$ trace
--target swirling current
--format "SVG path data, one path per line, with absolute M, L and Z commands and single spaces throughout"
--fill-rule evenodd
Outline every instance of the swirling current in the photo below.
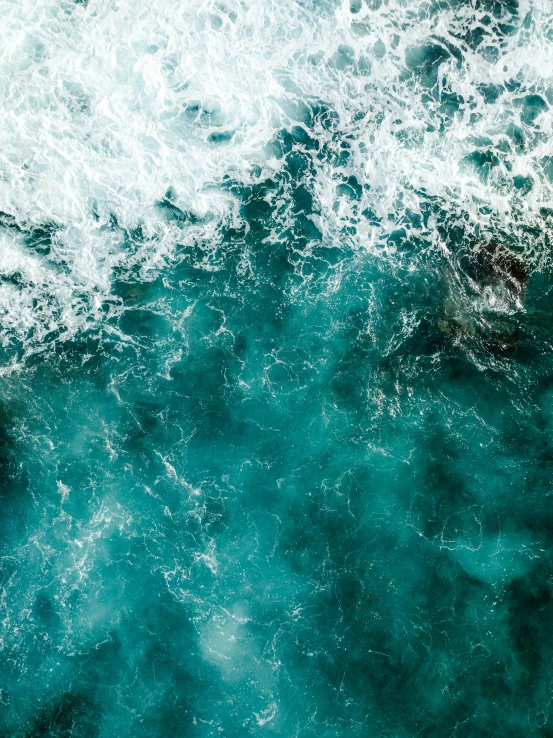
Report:
M 262 738 L 553 738 L 553 4 L 547 0 L 0 0 L 0 736 L 7 738 Z

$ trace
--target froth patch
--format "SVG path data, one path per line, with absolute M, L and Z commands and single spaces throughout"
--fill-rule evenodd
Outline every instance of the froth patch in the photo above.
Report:
M 283 130 L 292 135 L 288 156 L 310 156 L 309 172 L 302 183 L 321 242 L 371 250 L 397 263 L 417 239 L 431 249 L 443 249 L 443 240 L 428 213 L 428 201 L 435 200 L 452 217 L 468 217 L 467 231 L 508 229 L 531 257 L 545 249 L 542 208 L 553 200 L 550 152 L 552 89 L 551 21 L 544 3 L 462 3 L 441 8 L 423 0 L 406 7 L 400 2 L 292 3 L 194 2 L 178 8 L 163 2 L 154 8 L 135 0 L 68 3 L 51 0 L 38 6 L 28 2 L 7 7 L 0 45 L 0 68 L 6 115 L 0 136 L 0 209 L 25 224 L 60 226 L 48 249 L 31 254 L 20 233 L 5 229 L 4 326 L 12 338 L 45 340 L 54 327 L 75 331 L 103 319 L 98 307 L 110 294 L 113 275 L 134 272 L 146 279 L 176 257 L 186 240 L 219 249 L 223 229 L 236 222 L 239 205 L 224 184 L 229 178 L 243 188 L 286 167 L 272 146 Z M 141 228 L 148 234 L 139 244 L 131 235 Z M 282 199 L 298 191 L 283 187 Z M 540 235 L 530 245 L 529 230 Z

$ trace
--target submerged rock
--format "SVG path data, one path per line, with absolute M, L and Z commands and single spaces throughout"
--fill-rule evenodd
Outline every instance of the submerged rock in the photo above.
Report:
M 506 248 L 494 242 L 490 242 L 478 250 L 476 257 L 476 279 L 484 286 L 499 289 L 508 299 L 520 303 L 521 308 L 525 297 L 529 274 L 528 266 L 521 257 Z
M 445 275 L 446 287 L 446 297 L 443 304 L 443 316 L 439 323 L 439 327 L 443 334 L 464 338 L 479 337 L 488 348 L 509 351 L 516 349 L 519 333 L 515 315 L 523 309 L 529 277 L 529 267 L 521 257 L 506 247 L 493 241 L 481 246 L 461 261 L 458 269 L 448 269 Z

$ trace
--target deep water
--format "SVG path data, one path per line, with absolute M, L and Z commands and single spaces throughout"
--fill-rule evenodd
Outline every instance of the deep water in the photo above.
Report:
M 0 38 L 0 343 L 0 737 L 5 738 L 259 738 L 492 738 L 553 738 L 553 276 L 550 263 L 553 228 L 553 8 L 548 0 L 216 0 L 147 3 L 142 0 L 2 0 Z

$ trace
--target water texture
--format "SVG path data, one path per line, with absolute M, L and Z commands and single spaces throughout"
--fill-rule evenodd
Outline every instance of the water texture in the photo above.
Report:
M 0 736 L 8 738 L 259 738 L 492 738 L 553 738 L 553 272 L 553 7 L 550 0 L 92 0 L 0 0 Z

